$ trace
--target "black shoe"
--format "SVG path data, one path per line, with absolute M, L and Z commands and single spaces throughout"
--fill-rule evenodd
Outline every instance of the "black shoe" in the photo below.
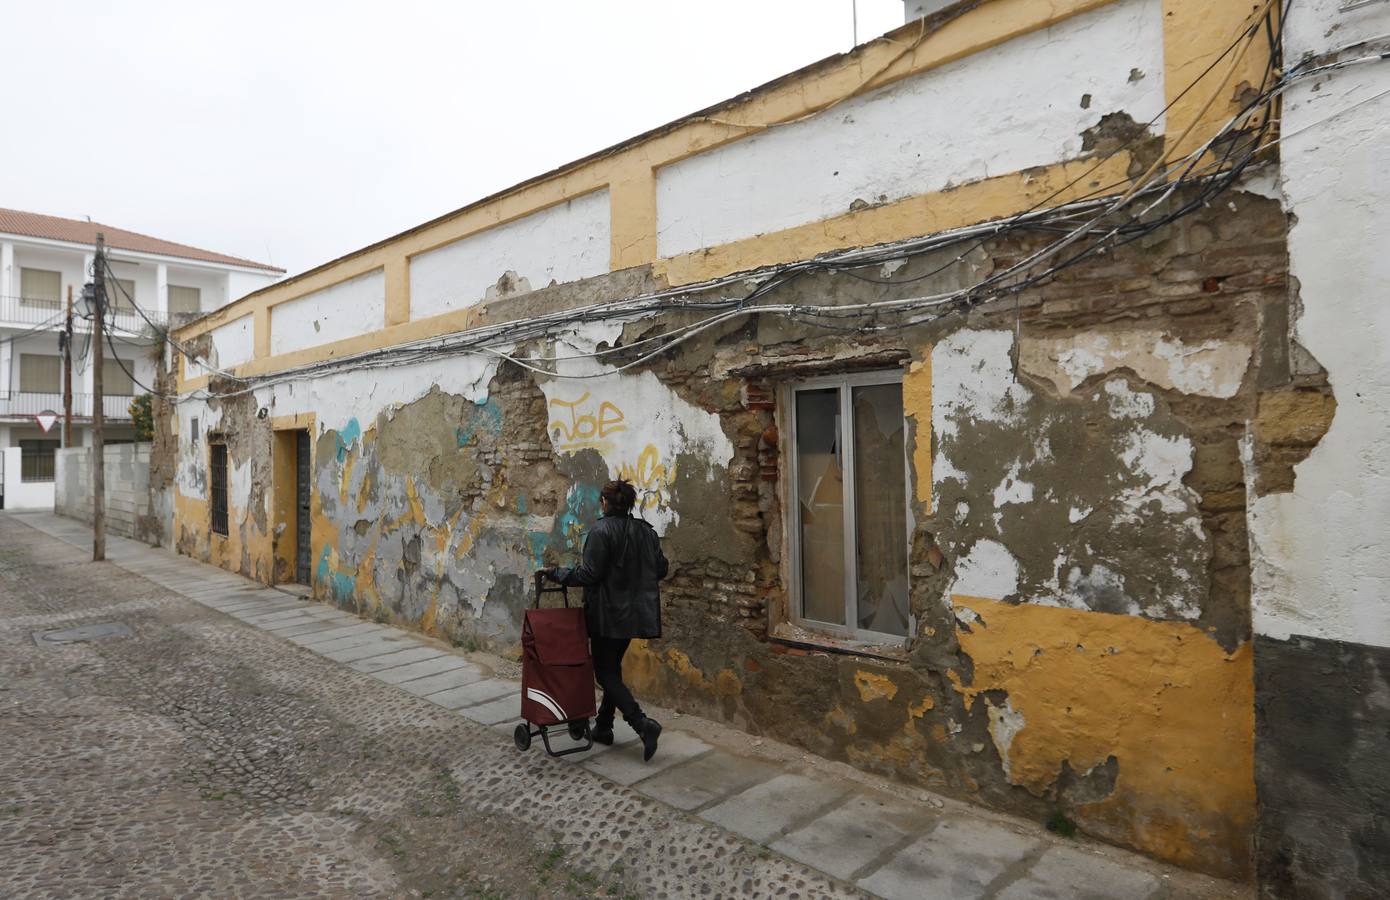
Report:
M 648 718 L 643 723 L 639 732 L 644 749 L 644 761 L 649 761 L 656 752 L 659 738 L 663 727 L 653 719 Z
M 590 732 L 590 736 L 594 743 L 606 745 L 612 745 L 614 742 L 614 731 L 612 725 L 601 725 L 595 724 Z

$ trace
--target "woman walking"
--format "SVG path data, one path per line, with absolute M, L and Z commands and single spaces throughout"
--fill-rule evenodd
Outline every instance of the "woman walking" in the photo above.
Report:
M 658 722 L 646 716 L 622 679 L 621 662 L 632 639 L 661 637 L 659 581 L 667 575 L 668 564 L 653 526 L 630 515 L 636 500 L 635 487 L 623 479 L 606 483 L 600 492 L 601 519 L 587 532 L 581 564 L 572 568 L 556 567 L 544 571 L 549 578 L 567 586 L 582 586 L 596 680 L 602 689 L 602 699 L 592 731 L 593 741 L 612 745 L 615 712 L 619 711 L 643 742 L 645 761 L 654 755 L 662 728 Z

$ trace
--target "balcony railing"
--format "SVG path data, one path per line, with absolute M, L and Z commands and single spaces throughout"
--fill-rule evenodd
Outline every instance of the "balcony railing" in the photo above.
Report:
M 63 393 L 13 391 L 8 393 L 0 392 L 0 418 L 29 418 L 46 411 L 56 412 L 61 417 L 63 410 Z M 122 422 L 131 420 L 130 407 L 134 396 L 109 394 L 103 397 L 102 407 L 106 421 Z M 94 394 L 74 393 L 72 405 L 74 419 L 88 420 L 92 417 L 94 406 Z
M 17 326 L 32 327 L 41 325 L 48 329 L 59 330 L 64 326 L 66 301 L 20 297 L 0 296 L 0 326 Z M 150 321 L 162 328 L 176 328 L 198 317 L 202 313 L 161 313 L 144 307 L 138 312 L 127 304 L 111 304 L 106 321 L 116 332 L 139 333 L 151 331 Z M 81 317 L 81 306 L 74 300 L 74 329 L 83 332 L 90 330 L 91 323 Z

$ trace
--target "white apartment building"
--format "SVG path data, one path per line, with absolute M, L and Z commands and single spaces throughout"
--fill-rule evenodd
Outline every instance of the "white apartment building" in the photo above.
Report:
M 116 284 L 108 280 L 108 325 L 112 346 L 103 346 L 105 439 L 109 443 L 130 442 L 134 435 L 130 407 L 135 397 L 153 386 L 161 329 L 177 326 L 282 278 L 284 269 L 155 238 L 108 225 L 0 208 L 0 508 L 53 508 L 54 451 L 62 445 L 64 363 L 60 345 L 70 295 L 74 306 L 72 349 L 72 445 L 90 446 L 94 391 L 90 320 L 82 319 L 81 286 L 90 281 L 97 233 L 103 233 Z M 47 413 L 58 413 L 58 420 L 45 432 L 39 419 Z

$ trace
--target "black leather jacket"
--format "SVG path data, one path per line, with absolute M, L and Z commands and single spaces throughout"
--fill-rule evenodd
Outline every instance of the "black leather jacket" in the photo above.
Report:
M 659 539 L 651 524 L 627 515 L 605 515 L 589 531 L 585 540 L 582 563 L 578 567 L 557 569 L 554 579 L 567 586 L 583 586 L 588 630 L 591 637 L 622 638 L 656 638 L 661 636 L 661 615 L 658 582 L 668 573 L 668 562 L 661 550 Z

